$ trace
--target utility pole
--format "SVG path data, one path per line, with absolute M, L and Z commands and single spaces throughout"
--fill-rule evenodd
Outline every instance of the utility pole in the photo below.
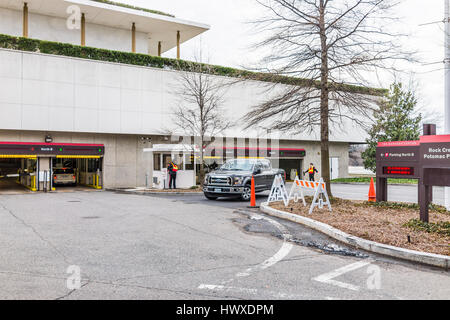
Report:
M 445 4 L 445 17 L 444 21 L 445 25 L 445 70 L 444 68 L 445 76 L 445 88 L 444 86 L 445 94 L 445 134 L 450 134 L 450 0 L 444 0 Z M 445 189 L 445 203 L 446 209 L 450 211 L 450 186 Z

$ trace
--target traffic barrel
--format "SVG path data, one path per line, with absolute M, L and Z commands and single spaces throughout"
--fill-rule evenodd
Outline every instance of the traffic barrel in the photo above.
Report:
M 254 176 L 252 176 L 251 183 L 251 197 L 250 206 L 247 208 L 258 208 L 260 207 L 256 206 L 256 198 L 255 185 L 255 181 Z
M 371 180 L 369 191 L 368 197 L 369 197 L 368 201 L 371 202 L 376 202 L 376 193 L 375 189 L 374 180 L 372 177 Z

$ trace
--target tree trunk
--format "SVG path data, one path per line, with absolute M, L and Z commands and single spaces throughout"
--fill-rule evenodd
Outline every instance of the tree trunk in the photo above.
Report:
M 199 180 L 200 184 L 202 187 L 203 189 L 204 183 L 205 174 L 204 165 L 204 150 L 203 148 L 204 140 L 205 139 L 201 138 L 200 149 L 200 163 Z
M 201 158 L 199 177 L 200 184 L 203 188 L 204 183 L 205 175 L 203 159 L 203 156 L 201 156 Z
M 325 25 L 325 12 L 324 1 L 321 0 L 320 5 L 320 22 L 319 20 L 320 30 L 321 48 L 322 52 L 321 57 L 321 98 L 320 102 L 321 128 L 321 175 L 326 183 L 327 192 L 331 198 L 332 196 L 330 179 L 329 134 L 329 94 L 328 75 L 329 71 L 328 66 L 328 56 L 327 39 Z

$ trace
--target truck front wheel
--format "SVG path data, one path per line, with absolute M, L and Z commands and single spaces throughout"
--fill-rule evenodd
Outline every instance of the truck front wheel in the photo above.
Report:
M 241 195 L 241 200 L 244 201 L 250 201 L 251 195 L 251 187 L 250 185 L 246 185 L 243 190 L 243 193 Z

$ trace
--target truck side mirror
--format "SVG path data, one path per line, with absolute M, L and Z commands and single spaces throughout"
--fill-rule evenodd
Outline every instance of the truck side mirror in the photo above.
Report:
M 255 175 L 260 174 L 261 174 L 262 171 L 261 168 L 255 168 L 254 173 Z

